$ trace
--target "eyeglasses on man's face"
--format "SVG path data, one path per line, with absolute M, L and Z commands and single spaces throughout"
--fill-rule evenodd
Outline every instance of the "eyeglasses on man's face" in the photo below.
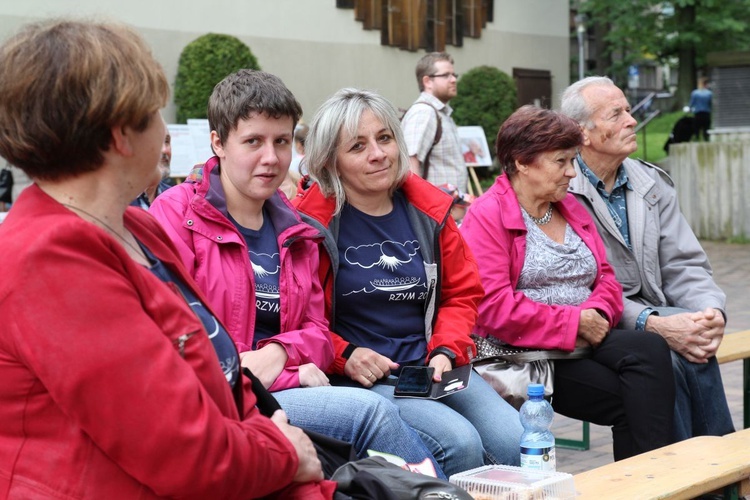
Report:
M 449 78 L 453 77 L 457 79 L 459 78 L 459 74 L 455 73 L 440 73 L 442 74 L 438 74 L 428 75 L 429 78 L 446 78 L 451 79 Z

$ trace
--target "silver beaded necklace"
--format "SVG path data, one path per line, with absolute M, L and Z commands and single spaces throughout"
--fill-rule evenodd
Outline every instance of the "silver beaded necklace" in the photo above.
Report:
M 524 209 L 524 210 L 533 222 L 539 226 L 548 224 L 551 221 L 553 208 L 551 202 L 545 214 L 541 218 L 537 218 L 531 215 Z

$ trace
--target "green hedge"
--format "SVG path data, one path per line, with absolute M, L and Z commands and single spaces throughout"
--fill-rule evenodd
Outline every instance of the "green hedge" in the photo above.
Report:
M 458 95 L 450 102 L 454 110 L 453 117 L 456 123 L 461 126 L 478 125 L 483 128 L 490 150 L 494 157 L 494 145 L 500 125 L 517 109 L 517 92 L 514 80 L 508 75 L 495 67 L 487 66 L 480 66 L 470 70 L 461 77 L 458 83 Z
M 175 84 L 174 102 L 177 108 L 177 123 L 184 123 L 190 118 L 206 118 L 207 103 L 214 86 L 226 76 L 243 68 L 260 69 L 257 60 L 248 46 L 235 37 L 227 35 L 209 33 L 198 38 L 186 46 L 180 56 Z

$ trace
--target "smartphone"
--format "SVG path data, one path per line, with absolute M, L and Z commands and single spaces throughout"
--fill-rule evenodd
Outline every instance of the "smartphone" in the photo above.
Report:
M 394 390 L 394 395 L 409 396 L 426 396 L 430 394 L 432 383 L 432 379 L 434 372 L 434 368 L 425 366 L 404 366 L 401 371 Z

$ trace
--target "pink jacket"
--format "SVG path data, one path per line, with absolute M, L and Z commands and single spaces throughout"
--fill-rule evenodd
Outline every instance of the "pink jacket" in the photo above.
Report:
M 546 305 L 529 299 L 516 289 L 525 258 L 526 230 L 517 197 L 506 176 L 502 174 L 489 190 L 472 204 L 460 228 L 479 265 L 479 270 L 486 296 L 479 307 L 479 316 L 475 330 L 477 334 L 485 337 L 491 335 L 515 346 L 573 351 L 578 328 L 580 313 L 583 309 L 594 308 L 605 314 L 612 328 L 618 323 L 622 313 L 622 290 L 611 267 L 606 260 L 606 251 L 592 219 L 571 194 L 554 205 L 592 252 L 597 262 L 597 276 L 590 297 L 579 306 Z
M 219 180 L 218 157 L 212 157 L 194 179 L 167 190 L 154 201 L 149 212 L 159 220 L 175 245 L 185 265 L 208 299 L 210 304 L 233 338 L 240 352 L 249 351 L 252 345 L 256 313 L 254 277 L 245 240 L 227 217 L 225 196 Z M 318 276 L 318 247 L 319 233 L 301 220 L 286 198 L 277 193 L 265 205 L 277 231 L 281 265 L 280 278 L 280 301 L 281 333 L 271 338 L 258 342 L 258 349 L 269 342 L 276 342 L 284 347 L 288 355 L 287 366 L 271 387 L 272 392 L 299 386 L 298 366 L 312 362 L 324 371 L 333 361 L 333 349 L 324 312 L 324 299 Z

